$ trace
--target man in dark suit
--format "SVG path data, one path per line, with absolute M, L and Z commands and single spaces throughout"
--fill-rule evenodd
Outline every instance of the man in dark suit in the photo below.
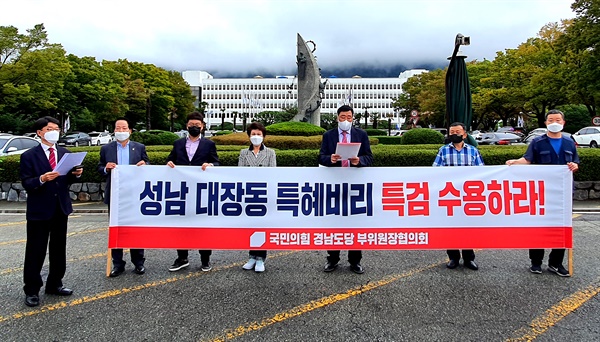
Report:
M 98 166 L 98 172 L 107 177 L 106 187 L 104 199 L 104 203 L 109 204 L 110 211 L 110 195 L 111 171 L 119 165 L 134 165 L 139 166 L 149 164 L 149 159 L 144 145 L 138 142 L 130 141 L 130 135 L 132 131 L 127 118 L 120 118 L 116 120 L 114 133 L 117 141 L 112 142 L 102 147 L 100 151 L 100 160 Z M 126 262 L 123 259 L 123 249 L 111 249 L 113 268 L 108 276 L 112 277 L 116 277 L 124 272 Z M 134 272 L 140 275 L 145 273 L 144 260 L 144 249 L 130 249 L 131 261 L 134 266 Z
M 215 143 L 213 141 L 203 138 L 201 134 L 205 128 L 204 117 L 200 112 L 193 112 L 188 115 L 187 122 L 188 137 L 182 138 L 175 141 L 172 150 L 167 158 L 167 165 L 173 169 L 176 165 L 188 165 L 201 166 L 203 171 L 210 167 L 219 165 L 219 160 L 217 155 Z M 188 250 L 177 250 L 178 256 L 174 263 L 168 270 L 173 272 L 189 266 L 188 255 Z M 207 272 L 211 270 L 210 260 L 211 250 L 200 250 L 201 260 L 202 265 L 201 270 Z
M 319 159 L 319 164 L 325 166 L 332 167 L 357 167 L 372 166 L 373 158 L 370 146 L 370 142 L 367 134 L 363 130 L 359 130 L 352 127 L 353 117 L 353 108 L 347 105 L 344 105 L 337 109 L 338 117 L 338 127 L 328 131 L 323 136 Z M 338 143 L 351 143 L 361 143 L 358 155 L 346 160 L 341 160 L 341 156 L 335 153 Z M 352 271 L 359 274 L 365 273 L 360 263 L 363 253 L 359 250 L 352 250 L 348 252 L 348 260 Z M 327 263 L 324 269 L 325 272 L 332 272 L 337 268 L 340 258 L 340 251 L 328 251 Z
M 63 155 L 70 152 L 66 148 L 55 146 L 60 134 L 59 121 L 54 118 L 46 116 L 37 120 L 33 127 L 42 142 L 39 146 L 32 148 L 21 155 L 20 162 L 21 183 L 27 192 L 27 238 L 24 265 L 24 280 L 25 304 L 32 307 L 40 305 L 39 291 L 43 284 L 41 272 L 48 247 L 49 261 L 49 271 L 45 288 L 45 294 L 66 296 L 71 295 L 74 291 L 63 286 L 62 280 L 66 269 L 66 244 L 68 215 L 72 212 L 72 206 L 69 194 L 69 187 L 83 172 L 82 168 L 75 169 L 67 175 L 61 176 L 53 170 Z

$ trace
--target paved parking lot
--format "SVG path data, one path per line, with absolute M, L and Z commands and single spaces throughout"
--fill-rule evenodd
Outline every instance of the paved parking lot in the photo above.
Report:
M 247 251 L 214 251 L 212 260 L 215 268 L 209 272 L 201 272 L 199 254 L 190 252 L 190 268 L 170 274 L 167 269 L 177 255 L 173 250 L 147 250 L 147 273 L 141 276 L 131 273 L 132 267 L 128 262 L 126 273 L 117 278 L 105 278 L 108 218 L 105 214 L 84 213 L 83 206 L 69 219 L 68 262 L 64 283 L 76 291 L 71 298 L 41 295 L 42 306 L 35 308 L 25 307 L 22 289 L 22 267 L 25 243 L 25 216 L 21 213 L 0 213 L 0 341 L 215 341 L 231 339 L 242 341 L 523 341 L 600 341 L 600 268 L 596 265 L 600 255 L 600 215 L 592 212 L 574 214 L 574 277 L 562 278 L 544 271 L 541 276 L 528 273 L 529 261 L 525 250 L 484 250 L 476 252 L 480 271 L 473 271 L 462 268 L 451 270 L 445 268 L 446 256 L 444 251 L 365 251 L 363 263 L 367 273 L 358 276 L 344 267 L 330 274 L 322 272 L 325 261 L 325 251 L 271 252 L 266 263 L 266 272 L 260 274 L 240 269 L 247 258 Z

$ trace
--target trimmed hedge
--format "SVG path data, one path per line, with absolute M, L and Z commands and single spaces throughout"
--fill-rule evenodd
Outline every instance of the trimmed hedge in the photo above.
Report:
M 266 127 L 267 137 L 270 135 L 277 136 L 317 136 L 321 135 L 327 131 L 323 128 L 306 122 L 288 121 L 290 122 L 283 122 L 270 125 Z
M 399 145 L 402 143 L 401 140 L 401 136 L 387 136 L 383 135 L 385 136 L 373 136 L 370 138 L 377 138 L 379 142 L 379 144 L 392 145 Z
M 417 129 L 412 129 L 404 133 L 401 137 L 401 142 L 403 145 L 426 144 L 442 144 L 444 141 L 444 135 L 437 131 L 432 129 L 424 128 L 415 128 Z
M 154 145 L 172 145 L 175 140 L 179 139 L 179 136 L 174 133 L 166 131 L 158 130 L 152 130 L 145 132 L 133 132 L 131 135 L 131 140 L 142 143 L 147 146 Z
M 322 140 L 322 135 L 304 137 L 306 136 L 280 136 L 266 135 L 264 142 L 265 145 L 271 148 L 283 150 L 298 149 L 320 149 Z M 250 142 L 247 133 L 243 133 L 235 133 L 224 136 L 218 136 L 209 138 L 217 144 L 217 146 L 226 145 L 244 145 L 249 146 Z M 376 145 L 380 142 L 375 138 L 370 138 L 371 145 Z
M 431 166 L 441 144 L 433 144 L 431 145 L 376 145 L 372 146 L 374 158 L 374 166 L 382 167 L 403 166 Z M 300 166 L 313 167 L 318 166 L 319 147 L 310 149 L 282 149 L 277 151 L 277 166 Z M 578 149 L 581 162 L 579 171 L 574 174 L 575 181 L 600 181 L 600 149 L 583 149 Z M 527 146 L 481 146 L 479 149 L 486 165 L 504 165 L 506 160 L 519 158 L 525 153 Z M 84 150 L 89 151 L 83 163 L 84 171 L 81 182 L 100 182 L 104 179 L 96 170 L 99 160 L 99 149 L 94 147 L 71 148 L 72 152 Z M 0 182 L 16 182 L 20 180 L 19 173 L 19 154 L 2 158 L 0 178 Z M 235 146 L 218 146 L 218 156 L 223 166 L 237 166 L 240 149 L 248 148 L 246 144 Z M 149 146 L 147 152 L 152 165 L 164 165 L 172 146 Z

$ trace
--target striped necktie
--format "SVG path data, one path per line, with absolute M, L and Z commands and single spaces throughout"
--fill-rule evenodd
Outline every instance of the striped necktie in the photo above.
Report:
M 56 157 L 54 152 L 54 148 L 50 147 L 49 150 L 49 160 L 51 168 L 54 170 L 56 166 Z
M 342 138 L 342 143 L 348 143 L 347 134 L 349 133 L 346 131 L 342 131 L 343 139 Z M 342 167 L 349 167 L 350 165 L 349 160 L 343 160 L 342 163 Z

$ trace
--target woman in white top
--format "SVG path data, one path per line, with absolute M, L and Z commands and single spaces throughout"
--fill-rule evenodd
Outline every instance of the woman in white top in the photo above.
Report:
M 276 167 L 276 155 L 274 150 L 266 147 L 263 143 L 264 138 L 266 135 L 266 129 L 261 123 L 253 122 L 247 128 L 247 133 L 250 139 L 251 143 L 248 149 L 241 150 L 238 162 L 238 166 L 253 167 Z M 243 270 L 249 270 L 253 269 L 257 272 L 263 272 L 265 269 L 264 262 L 267 255 L 267 250 L 249 250 L 249 259 L 247 263 L 243 265 Z

